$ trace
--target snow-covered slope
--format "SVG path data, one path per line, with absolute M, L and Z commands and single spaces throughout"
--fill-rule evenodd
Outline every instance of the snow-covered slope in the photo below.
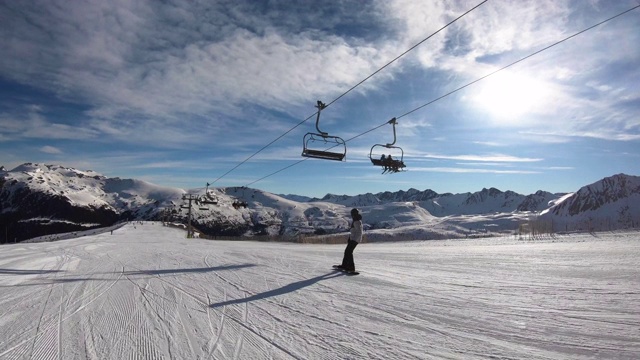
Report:
M 540 216 L 540 220 L 552 222 L 554 231 L 600 231 L 640 227 L 640 177 L 618 174 L 583 187 L 576 192 L 565 196 L 548 209 L 543 211 Z
M 242 187 L 229 187 L 216 190 L 235 201 L 247 203 L 246 211 L 250 214 L 250 224 L 253 232 L 260 230 L 260 235 L 274 235 L 293 236 L 300 233 L 316 234 L 343 232 L 349 229 L 349 208 L 334 203 L 323 201 L 299 202 L 260 190 Z M 212 211 L 223 210 L 216 206 Z
M 186 238 L 183 231 L 147 222 L 128 224 L 117 230 L 76 239 L 48 243 L 3 245 L 0 252 L 0 359 L 240 359 L 263 360 L 352 359 L 393 360 L 416 359 L 529 359 L 534 360 L 637 359 L 640 352 L 640 236 L 637 232 L 560 236 L 550 241 L 531 242 L 500 238 L 471 241 L 435 241 L 363 244 L 357 247 L 354 255 L 359 276 L 347 276 L 330 268 L 341 259 L 345 245 L 310 245 L 247 241 L 212 241 Z
M 539 212 L 544 210 L 548 208 L 553 205 L 553 203 L 564 196 L 564 194 L 554 194 L 544 191 L 540 190 L 535 193 L 527 196 L 524 199 L 517 208 L 517 211 L 528 211 Z

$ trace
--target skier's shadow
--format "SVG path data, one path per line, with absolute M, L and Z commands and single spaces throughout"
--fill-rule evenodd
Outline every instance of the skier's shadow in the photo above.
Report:
M 0 274 L 15 275 L 37 275 L 55 273 L 59 272 L 63 272 L 63 270 L 30 270 L 16 269 L 0 268 Z
M 314 284 L 320 281 L 345 275 L 341 272 L 332 271 L 332 272 L 309 279 L 303 280 L 286 285 L 282 287 L 244 298 L 215 303 L 210 305 L 211 308 L 215 308 L 229 305 L 245 303 L 290 293 L 303 288 Z

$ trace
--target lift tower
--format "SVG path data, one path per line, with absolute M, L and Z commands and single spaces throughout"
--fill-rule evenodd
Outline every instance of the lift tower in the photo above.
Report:
M 185 194 L 182 198 L 183 201 L 188 201 L 188 206 L 182 205 L 181 204 L 181 208 L 188 209 L 188 221 L 187 234 L 187 238 L 193 238 L 194 236 L 194 231 L 191 223 L 192 221 L 192 202 L 197 202 L 198 200 L 198 196 L 193 194 Z

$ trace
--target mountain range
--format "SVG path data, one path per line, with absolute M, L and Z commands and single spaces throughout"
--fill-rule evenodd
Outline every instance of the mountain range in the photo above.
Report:
M 186 224 L 190 197 L 192 222 L 198 231 L 209 236 L 264 236 L 289 239 L 303 236 L 340 234 L 349 230 L 349 209 L 356 207 L 362 211 L 368 241 L 389 240 L 432 239 L 488 236 L 544 228 L 545 232 L 613 230 L 640 226 L 640 177 L 622 174 L 615 175 L 585 186 L 573 193 L 563 194 L 540 191 L 527 195 L 490 188 L 471 193 L 439 194 L 429 189 L 422 191 L 415 189 L 352 196 L 328 194 L 322 198 L 312 198 L 296 195 L 277 195 L 257 189 L 242 187 L 205 188 L 186 190 L 155 185 L 142 180 L 110 178 L 90 170 L 80 170 L 59 165 L 26 163 L 11 170 L 0 168 L 0 236 L 4 243 L 18 241 L 38 236 L 109 226 L 123 220 L 162 220 Z

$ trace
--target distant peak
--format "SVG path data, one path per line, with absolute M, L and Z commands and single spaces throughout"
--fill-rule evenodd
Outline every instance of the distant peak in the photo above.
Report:
M 28 172 L 41 170 L 40 171 L 48 170 L 50 166 L 50 165 L 35 163 L 24 163 L 11 170 L 13 172 Z

